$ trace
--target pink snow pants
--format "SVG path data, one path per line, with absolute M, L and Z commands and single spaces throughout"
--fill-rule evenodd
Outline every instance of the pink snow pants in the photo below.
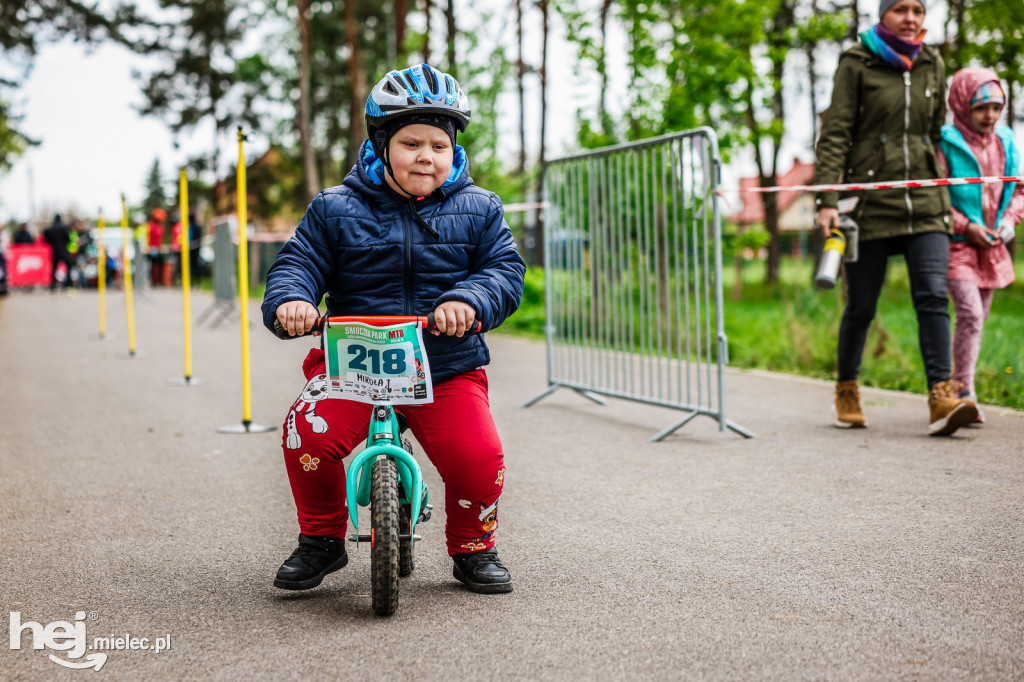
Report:
M 974 384 L 975 369 L 981 348 L 983 326 L 990 312 L 994 289 L 981 288 L 972 281 L 951 279 L 948 283 L 949 291 L 954 305 L 955 323 L 952 346 L 954 367 L 952 379 L 963 384 L 972 396 L 976 394 Z

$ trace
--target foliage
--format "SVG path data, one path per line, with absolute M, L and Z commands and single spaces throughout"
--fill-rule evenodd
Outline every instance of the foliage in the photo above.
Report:
M 499 153 L 498 109 L 497 104 L 498 97 L 504 90 L 507 78 L 512 74 L 513 65 L 503 49 L 499 48 L 492 51 L 486 59 L 474 63 L 474 59 L 466 59 L 459 64 L 460 85 L 466 93 L 472 108 L 472 119 L 465 132 L 459 136 L 459 143 L 465 148 L 470 160 L 470 171 L 476 183 L 498 193 L 505 201 L 522 199 L 522 180 L 505 176 L 506 170 L 504 160 Z M 479 47 L 479 39 L 471 34 L 467 39 L 468 54 L 474 55 Z
M 965 16 L 965 26 L 960 29 L 961 33 L 971 36 L 971 40 L 965 40 L 960 54 L 954 56 L 952 63 L 947 65 L 947 73 L 952 73 L 956 69 L 973 63 L 993 68 L 1008 87 L 1019 92 L 1019 84 L 1024 76 L 1024 2 L 997 2 L 993 0 L 981 0 L 967 4 Z M 1016 116 L 1017 112 L 1010 114 Z
M 523 296 L 519 310 L 502 325 L 501 330 L 508 331 L 532 338 L 544 338 L 545 310 L 544 287 L 544 270 L 537 266 L 532 266 L 527 269 Z
M 6 102 L 0 99 L 0 176 L 10 170 L 15 159 L 25 152 L 31 146 L 37 145 L 38 141 L 32 140 L 15 127 L 20 118 L 14 115 Z
M 136 73 L 145 101 L 140 110 L 143 115 L 153 115 L 163 119 L 174 133 L 192 129 L 208 118 L 212 120 L 215 129 L 214 144 L 210 157 L 201 164 L 212 170 L 215 179 L 219 171 L 218 139 L 220 131 L 227 129 L 231 123 L 251 127 L 256 124 L 249 101 L 245 97 L 229 98 L 230 94 L 237 94 L 244 84 L 238 77 L 237 71 L 242 58 L 238 53 L 248 25 L 248 18 L 241 2 L 234 0 L 212 3 L 201 0 L 161 0 L 161 8 L 173 15 L 177 20 L 163 27 L 155 50 L 164 58 L 164 67 L 147 74 Z
M 155 159 L 147 177 L 145 188 L 146 188 L 146 197 L 143 203 L 143 210 L 146 215 L 150 215 L 153 209 L 158 208 L 167 208 L 168 204 L 168 200 L 165 188 L 165 179 L 161 171 L 159 159 Z
M 99 10 L 97 5 L 84 3 L 74 0 L 5 0 L 0 6 L 0 48 L 6 51 L 21 50 L 34 56 L 42 43 L 57 40 L 69 35 L 78 41 L 95 42 L 109 39 L 140 50 L 145 50 L 145 44 L 140 35 L 135 34 L 134 29 L 150 27 L 153 23 L 140 14 L 134 3 L 120 2 L 109 11 Z
M 629 140 L 709 125 L 718 132 L 726 158 L 731 148 L 751 148 L 763 186 L 775 184 L 778 174 L 778 158 L 786 128 L 784 76 L 796 47 L 812 51 L 817 42 L 838 40 L 846 26 L 841 13 L 833 12 L 827 19 L 799 0 L 766 0 L 755 3 L 731 0 L 618 0 L 618 19 L 628 34 L 630 90 L 622 124 L 618 126 L 581 117 L 579 142 L 585 146 L 607 145 L 611 128 L 626 128 Z M 581 61 L 609 58 L 597 48 L 585 7 L 587 0 L 563 0 L 560 7 L 578 46 Z M 779 255 L 778 214 L 767 205 L 766 226 L 770 235 L 770 263 L 777 264 Z M 767 279 L 775 279 L 777 272 L 770 266 Z

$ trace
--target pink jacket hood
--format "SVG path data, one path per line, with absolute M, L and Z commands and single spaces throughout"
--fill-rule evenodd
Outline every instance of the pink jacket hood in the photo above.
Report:
M 948 94 L 948 105 L 954 115 L 955 125 L 968 140 L 979 140 L 983 137 L 975 129 L 971 122 L 970 107 L 970 99 L 981 85 L 993 81 L 999 82 L 1001 88 L 1003 87 L 996 73 L 988 68 L 965 68 L 955 72 Z

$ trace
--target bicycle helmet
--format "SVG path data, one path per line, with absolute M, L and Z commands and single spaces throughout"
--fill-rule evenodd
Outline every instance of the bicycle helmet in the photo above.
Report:
M 424 113 L 442 114 L 452 118 L 459 132 L 464 132 L 470 120 L 471 114 L 468 99 L 456 80 L 449 74 L 436 70 L 425 63 L 401 71 L 395 70 L 388 72 L 372 89 L 366 102 L 365 118 L 369 139 L 374 140 L 376 131 L 388 121 L 408 115 Z

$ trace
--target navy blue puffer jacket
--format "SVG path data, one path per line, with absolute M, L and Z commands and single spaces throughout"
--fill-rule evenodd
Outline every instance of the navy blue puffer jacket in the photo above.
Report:
M 463 149 L 457 146 L 452 172 L 443 186 L 428 197 L 411 204 L 383 182 L 383 170 L 370 141 L 364 141 L 359 160 L 340 186 L 326 189 L 314 198 L 293 236 L 283 248 L 269 271 L 262 310 L 264 323 L 272 331 L 277 307 L 288 301 L 303 300 L 317 305 L 325 295 L 329 315 L 426 315 L 446 301 L 461 301 L 473 306 L 485 331 L 496 328 L 520 306 L 526 268 L 506 223 L 499 197 L 474 185 L 468 174 L 468 163 Z M 489 363 L 490 358 L 483 335 L 457 337 L 425 335 L 424 342 L 435 384 Z M 433 235 L 415 219 L 414 210 L 438 236 Z

